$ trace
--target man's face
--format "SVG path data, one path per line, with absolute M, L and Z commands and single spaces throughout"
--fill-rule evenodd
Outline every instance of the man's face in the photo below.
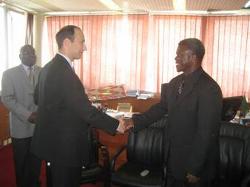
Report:
M 24 46 L 21 50 L 21 51 L 19 55 L 20 61 L 21 59 L 22 64 L 29 66 L 33 66 L 36 62 L 36 56 L 34 48 L 31 46 L 28 45 Z
M 80 59 L 83 53 L 83 52 L 87 50 L 85 43 L 85 39 L 83 34 L 81 30 L 79 29 L 75 29 L 74 39 L 72 43 L 71 41 L 70 52 L 71 57 L 70 57 L 72 61 L 76 59 Z
M 194 54 L 193 53 L 191 50 L 186 48 L 187 47 L 180 46 L 177 48 L 175 60 L 176 62 L 176 68 L 177 72 L 189 73 L 192 72 L 194 64 L 195 63 L 193 59 Z

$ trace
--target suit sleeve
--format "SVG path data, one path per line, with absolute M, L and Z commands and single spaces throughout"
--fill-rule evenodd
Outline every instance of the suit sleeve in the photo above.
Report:
M 5 72 L 3 73 L 2 82 L 2 86 L 1 99 L 3 103 L 8 109 L 8 110 L 12 112 L 22 121 L 27 122 L 27 120 L 31 114 L 32 112 L 28 110 L 21 104 L 18 101 L 15 94 L 14 83 L 12 78 L 9 73 Z
M 79 79 L 72 77 L 77 75 L 66 74 L 63 81 L 68 86 L 64 86 L 64 94 L 66 99 L 67 105 L 73 111 L 85 121 L 93 127 L 99 128 L 111 134 L 115 134 L 119 123 L 119 121 L 113 118 L 98 110 L 93 106 L 89 100 Z
M 161 97 L 160 102 L 154 105 L 147 111 L 141 114 L 137 114 L 133 115 L 132 120 L 133 118 L 134 126 L 134 131 L 138 131 L 143 129 L 147 127 L 154 122 L 155 122 L 163 117 L 168 112 L 167 109 L 167 95 L 166 90 L 168 89 L 164 89 L 164 92 L 161 93 Z
M 197 131 L 193 140 L 192 146 L 188 163 L 187 172 L 192 174 L 198 176 L 204 168 L 207 157 L 213 150 L 214 146 L 218 145 L 218 140 L 220 124 L 222 104 L 222 94 L 219 86 L 211 85 L 205 89 L 201 89 L 198 102 L 198 116 Z

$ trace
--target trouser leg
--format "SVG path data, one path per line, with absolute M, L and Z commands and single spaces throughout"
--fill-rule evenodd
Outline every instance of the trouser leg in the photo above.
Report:
M 54 165 L 52 161 L 51 166 L 52 184 L 53 187 L 80 187 L 81 168 L 82 167 L 68 167 L 55 164 Z
M 15 169 L 16 181 L 17 187 L 26 187 L 27 181 L 27 165 L 28 161 L 27 161 L 29 154 L 29 150 L 31 139 L 32 138 L 23 138 L 19 139 L 15 138 L 12 138 L 13 151 L 14 163 Z
M 29 180 L 28 187 L 39 187 L 40 185 L 39 176 L 40 178 L 41 164 L 41 160 L 34 155 L 35 154 L 30 153 L 29 156 L 29 161 L 28 159 L 29 164 L 28 169 L 28 176 Z

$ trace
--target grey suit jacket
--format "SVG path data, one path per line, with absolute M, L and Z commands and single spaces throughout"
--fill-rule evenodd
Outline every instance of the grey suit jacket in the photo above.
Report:
M 24 67 L 20 64 L 20 65 L 13 68 L 7 70 L 3 73 L 2 82 L 2 88 L 1 97 L 3 104 L 7 107 L 9 111 L 10 133 L 11 137 L 18 138 L 23 138 L 32 137 L 35 125 L 28 122 L 27 120 L 31 113 L 37 110 L 36 106 L 33 99 L 34 89 L 29 80 L 25 71 Z M 39 73 L 41 68 L 35 65 L 34 68 L 34 75 L 35 83 L 37 83 Z

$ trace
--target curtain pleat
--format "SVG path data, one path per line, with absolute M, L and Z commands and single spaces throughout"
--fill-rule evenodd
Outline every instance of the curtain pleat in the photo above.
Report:
M 26 31 L 25 40 L 25 44 L 33 45 L 33 29 L 34 15 L 30 13 L 28 13 L 27 16 Z
M 123 84 L 128 89 L 138 89 L 159 92 L 162 83 L 170 81 L 177 73 L 175 67 L 175 59 L 177 46 L 179 41 L 185 38 L 193 37 L 201 39 L 204 43 L 206 49 L 206 53 L 203 62 L 203 67 L 218 83 L 222 89 L 224 97 L 228 96 L 245 95 L 250 99 L 250 67 L 249 63 L 250 45 L 249 39 L 250 33 L 250 16 L 196 16 L 180 15 L 176 16 L 170 15 L 86 15 L 82 16 L 55 16 L 47 18 L 48 36 L 49 39 L 48 44 L 51 57 L 56 53 L 57 49 L 55 37 L 56 32 L 62 27 L 69 24 L 73 24 L 79 26 L 84 32 L 87 47 L 87 51 L 75 66 L 76 71 L 86 88 L 97 88 L 101 86 Z

